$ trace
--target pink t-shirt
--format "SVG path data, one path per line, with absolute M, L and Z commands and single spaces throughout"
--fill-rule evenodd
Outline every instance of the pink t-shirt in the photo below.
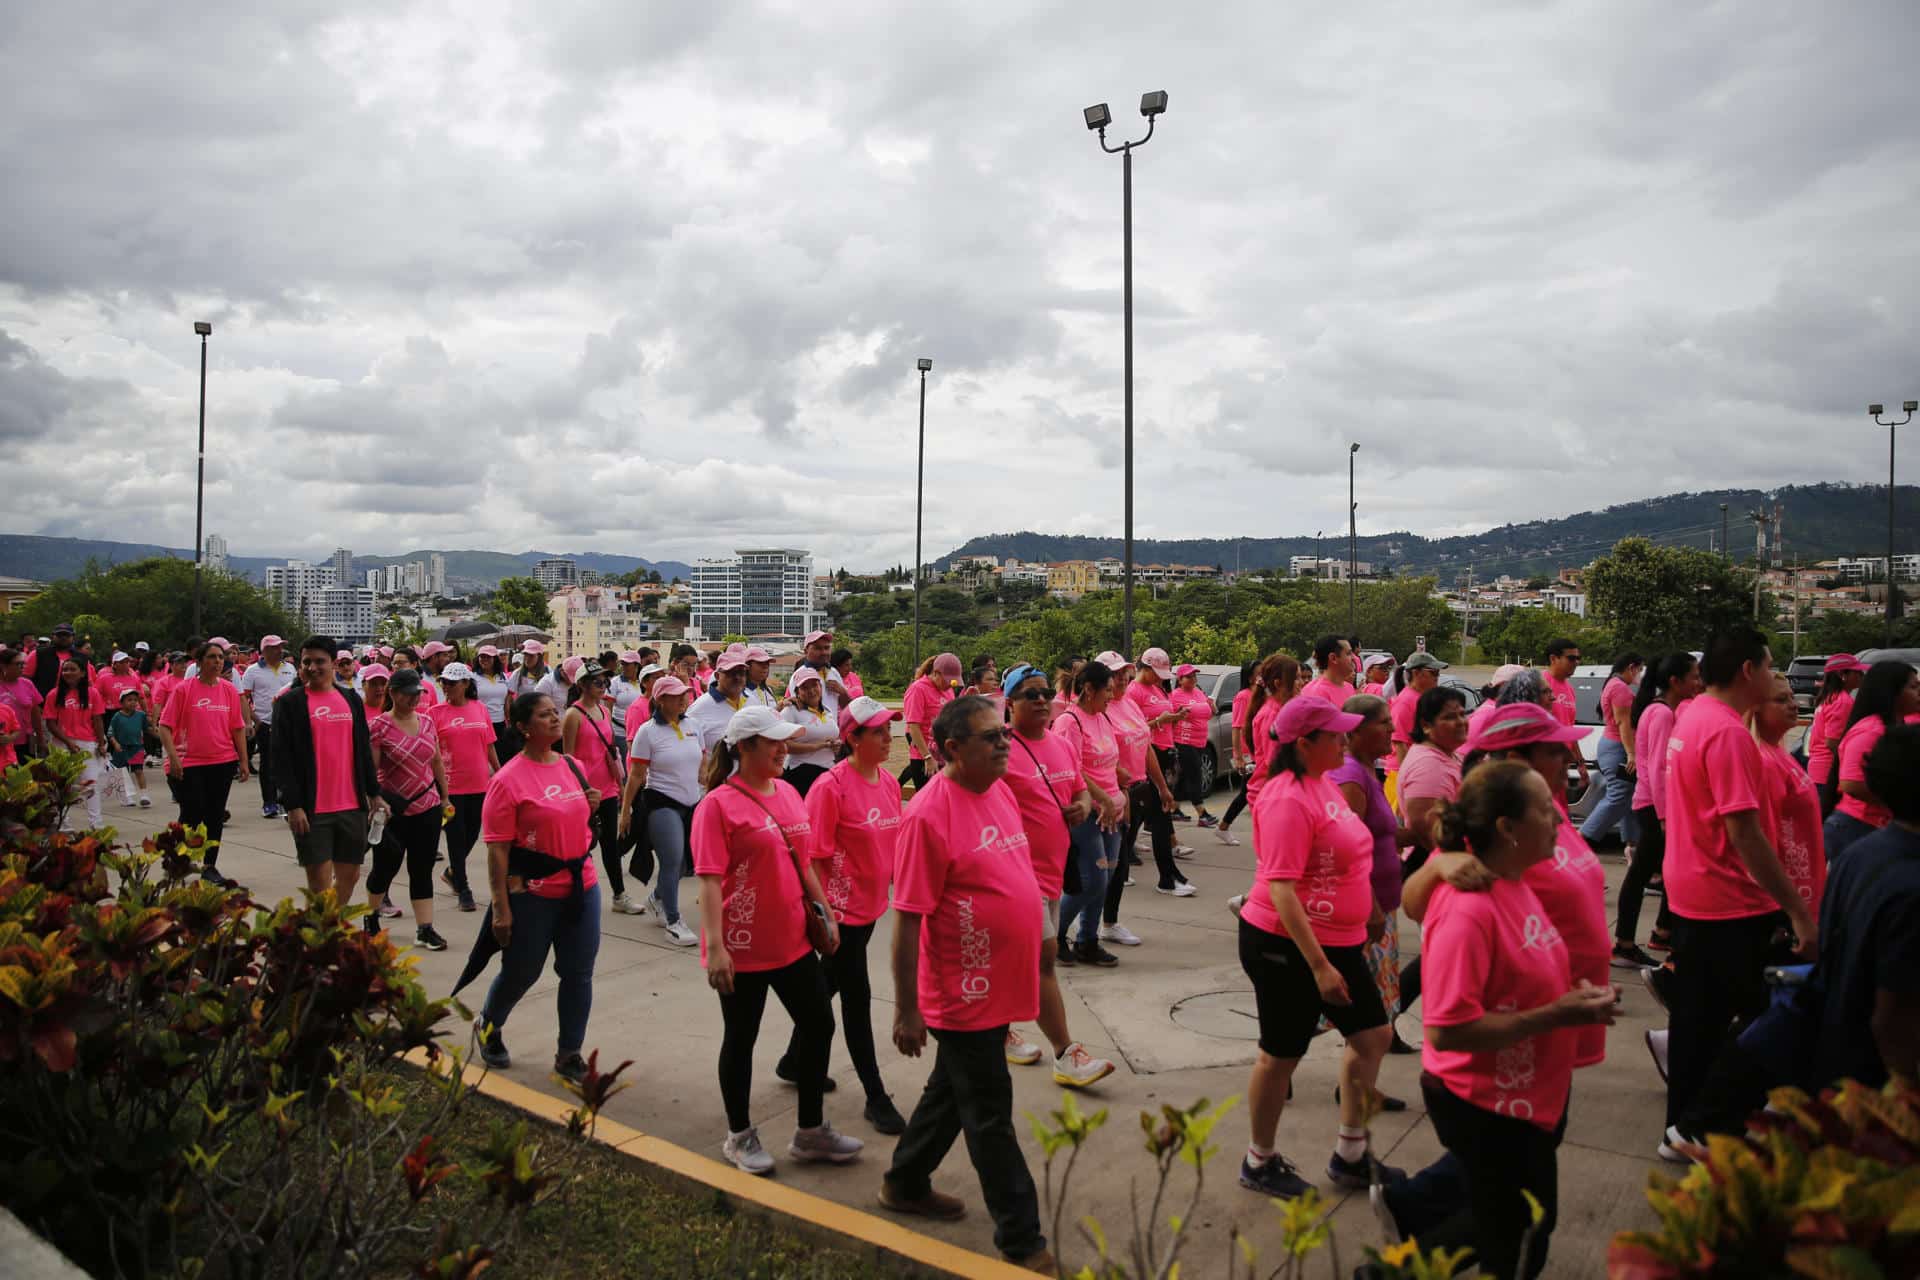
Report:
M 1597 986 L 1608 985 L 1613 943 L 1606 916 L 1606 883 L 1604 870 L 1575 825 L 1566 820 L 1563 809 L 1561 825 L 1556 830 L 1554 857 L 1528 868 L 1522 877 L 1546 910 L 1548 918 L 1560 932 L 1568 953 L 1571 977 L 1576 982 L 1583 978 Z M 1596 1025 L 1568 1030 L 1574 1046 L 1574 1067 L 1585 1067 L 1604 1061 L 1607 1027 Z
M 927 742 L 932 743 L 932 724 L 942 708 L 955 697 L 951 687 L 936 683 L 936 677 L 928 676 L 916 680 L 908 687 L 903 702 L 903 719 L 906 725 L 918 725 Z M 922 752 L 909 741 L 909 754 L 911 759 L 925 758 Z
M 1632 804 L 1633 809 L 1654 808 L 1657 817 L 1665 817 L 1665 779 L 1667 764 L 1667 746 L 1675 720 L 1675 712 L 1665 701 L 1656 699 L 1642 713 L 1640 721 L 1635 727 L 1635 741 L 1637 769 Z
M 1429 743 L 1418 743 L 1411 747 L 1401 767 L 1397 793 L 1401 806 L 1414 799 L 1435 799 L 1451 802 L 1458 797 L 1462 779 L 1462 758 L 1455 753 L 1443 751 Z
M 380 786 L 407 801 L 403 816 L 416 816 L 442 804 L 432 767 L 441 750 L 434 721 L 425 711 L 416 709 L 415 720 L 417 732 L 409 733 L 400 727 L 390 713 L 381 713 L 369 723 L 370 741 L 380 749 L 377 768 Z
M 314 814 L 322 814 L 356 810 L 362 807 L 362 796 L 355 776 L 352 710 L 343 695 L 330 689 L 318 695 L 307 693 L 309 720 L 314 751 L 316 792 L 314 800 Z
M 1198 688 L 1187 689 L 1176 686 L 1169 698 L 1173 706 L 1187 713 L 1172 726 L 1176 744 L 1197 747 L 1205 746 L 1208 741 L 1213 705 L 1207 695 Z
M 849 700 L 864 696 L 863 682 L 856 672 L 849 670 L 842 678 L 842 683 L 849 696 Z
M 1762 823 L 1796 891 L 1817 920 L 1827 874 L 1819 793 L 1810 778 L 1783 747 L 1761 743 L 1760 749 L 1765 773 L 1765 803 L 1762 809 Z
M 1111 701 L 1105 715 L 1113 730 L 1119 753 L 1118 770 L 1125 772 L 1129 785 L 1146 780 L 1148 776 L 1146 759 L 1152 734 L 1141 708 L 1131 700 L 1120 698 Z
M 1435 889 L 1422 928 L 1423 1022 L 1430 1027 L 1470 1024 L 1491 1012 L 1519 1012 L 1550 1004 L 1572 988 L 1570 959 L 1565 940 L 1528 884 L 1501 879 L 1485 892 L 1463 892 L 1443 883 Z M 1422 1067 L 1457 1097 L 1490 1112 L 1523 1120 L 1551 1133 L 1558 1126 L 1570 1087 L 1576 1041 L 1569 1028 L 1530 1037 L 1496 1051 L 1441 1051 L 1428 1040 L 1422 1046 Z
M 1841 690 L 1823 702 L 1815 709 L 1807 735 L 1807 773 L 1816 786 L 1827 783 L 1833 764 L 1833 752 L 1827 745 L 1830 740 L 1836 741 L 1843 737 L 1854 705 L 1854 694 Z
M 1616 676 L 1607 680 L 1600 699 L 1603 738 L 1615 741 L 1622 741 L 1618 726 L 1618 717 L 1623 713 L 1630 713 L 1636 691 Z
M 1055 714 L 1048 731 L 1063 740 L 1078 757 L 1083 776 L 1111 796 L 1120 795 L 1117 772 L 1120 756 L 1119 746 L 1113 726 L 1104 714 L 1092 714 L 1074 705 Z
M 829 865 L 817 870 L 828 904 L 841 923 L 858 926 L 872 923 L 887 911 L 902 806 L 899 782 L 883 767 L 872 784 L 860 776 L 851 759 L 844 759 L 814 781 L 804 800 L 813 842 L 810 856 Z
M 996 1028 L 1035 1017 L 1038 1011 L 1039 963 L 1044 911 L 1016 799 L 1004 783 L 997 780 L 985 793 L 975 793 L 940 775 L 915 800 L 900 831 L 894 907 L 922 917 L 917 988 L 921 1012 L 929 1028 L 962 1031 Z
M 1421 693 L 1410 686 L 1403 689 L 1391 699 L 1389 704 L 1392 727 L 1391 742 L 1412 746 L 1411 734 L 1415 724 L 1417 706 Z
M 1253 715 L 1249 730 L 1253 759 L 1253 769 L 1246 788 L 1249 807 L 1257 800 L 1267 783 L 1268 770 L 1279 745 L 1270 736 L 1271 725 L 1285 704 L 1269 697 Z
M 1140 711 L 1143 723 L 1170 712 L 1172 703 L 1164 686 L 1136 679 L 1128 686 L 1124 699 Z M 1169 750 L 1175 743 L 1173 724 L 1169 723 L 1150 728 L 1153 747 Z M 1142 774 L 1134 773 L 1136 780 Z
M 48 724 L 69 740 L 81 743 L 98 742 L 100 735 L 93 724 L 93 717 L 110 714 L 98 688 L 89 686 L 84 699 L 78 690 L 57 686 L 48 692 L 43 707 L 43 714 Z
M 1329 947 L 1362 945 L 1373 904 L 1371 884 L 1373 837 L 1334 784 L 1325 777 L 1300 778 L 1283 771 L 1262 793 L 1254 809 L 1255 877 L 1241 912 L 1242 919 L 1268 933 L 1289 936 L 1272 904 L 1270 884 L 1275 881 L 1293 882 L 1318 940 Z
M 581 874 L 584 888 L 592 888 L 599 882 L 596 868 L 588 853 L 592 842 L 591 807 L 569 764 L 557 754 L 543 765 L 522 752 L 506 763 L 490 780 L 482 807 L 482 840 L 488 843 L 509 843 L 569 862 L 586 860 Z M 563 871 L 527 882 L 527 891 L 544 898 L 565 898 L 570 894 L 571 874 Z
M 1384 682 L 1367 682 L 1360 687 L 1362 693 L 1372 696 L 1383 696 L 1386 687 Z
M 1866 783 L 1864 764 L 1867 757 L 1886 732 L 1886 726 L 1878 716 L 1867 715 L 1848 729 L 1841 741 L 1838 763 L 1838 781 Z M 1877 800 L 1868 801 L 1855 796 L 1841 794 L 1835 809 L 1877 828 L 1885 827 L 1891 819 L 1891 812 Z
M 43 700 L 37 688 L 30 679 L 23 676 L 11 682 L 0 681 L 0 704 L 11 706 L 16 715 L 21 729 L 29 729 L 33 722 L 34 713 L 42 706 Z
M 1015 797 L 1028 840 L 1028 850 L 1042 895 L 1050 900 L 1061 896 L 1070 839 L 1063 811 L 1081 789 L 1078 757 L 1072 747 L 1058 735 L 1046 734 L 1036 741 L 1015 735 L 1010 746 L 1008 767 L 1004 780 Z
M 730 781 L 708 793 L 695 809 L 691 841 L 695 874 L 721 877 L 724 943 L 740 973 L 781 969 L 799 960 L 811 947 L 806 934 L 804 893 L 793 857 L 809 858 L 812 828 L 800 793 L 784 780 L 775 780 L 773 795 L 744 793 L 745 782 Z M 706 964 L 710 942 L 702 924 L 701 961 Z
M 0 734 L 10 734 L 19 732 L 22 728 L 19 716 L 9 703 L 0 702 Z M 17 761 L 17 745 L 12 742 L 0 743 L 0 767 L 10 766 Z
M 93 685 L 100 693 L 104 701 L 103 705 L 109 708 L 108 714 L 119 710 L 121 698 L 126 691 L 130 689 L 144 696 L 145 691 L 142 679 L 135 673 L 120 675 L 110 669 L 100 673 Z
M 180 749 L 183 766 L 189 767 L 235 761 L 238 755 L 233 739 L 233 730 L 244 730 L 246 722 L 240 693 L 228 680 L 218 679 L 210 683 L 197 678 L 181 681 L 171 692 L 160 722 L 176 735 L 176 748 L 183 739 L 186 746 Z
M 1552 696 L 1551 711 L 1564 725 L 1573 725 L 1576 719 L 1577 703 L 1576 694 L 1570 682 L 1558 679 L 1550 674 L 1543 672 L 1543 681 Z
M 495 731 L 484 703 L 470 700 L 458 706 L 441 702 L 428 713 L 436 725 L 451 796 L 485 793 L 489 780 L 488 748 L 495 740 Z
M 1248 707 L 1252 697 L 1252 690 L 1243 688 L 1234 695 L 1231 706 L 1231 724 L 1236 731 L 1245 728 Z
M 1779 910 L 1777 903 L 1754 882 L 1728 836 L 1724 817 L 1739 812 L 1757 812 L 1762 808 L 1763 772 L 1758 748 L 1738 713 L 1713 696 L 1693 698 L 1681 711 L 1668 742 L 1668 805 L 1664 878 L 1670 908 L 1684 918 L 1706 920 L 1749 918 Z
M 1336 682 L 1323 675 L 1317 677 L 1308 683 L 1302 691 L 1303 695 L 1320 697 L 1336 708 L 1343 708 L 1346 701 L 1355 694 L 1354 686 L 1349 682 Z
M 616 732 L 611 722 L 611 713 L 603 703 L 599 720 L 591 718 L 580 705 L 572 709 L 579 711 L 582 719 L 575 740 L 573 755 L 583 772 L 590 787 L 601 792 L 604 798 L 619 795 L 623 783 L 613 758 L 613 743 Z

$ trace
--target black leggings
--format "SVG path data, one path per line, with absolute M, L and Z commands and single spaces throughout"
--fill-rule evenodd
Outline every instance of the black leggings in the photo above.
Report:
M 1125 847 L 1131 849 L 1143 825 L 1149 830 L 1160 888 L 1169 888 L 1186 879 L 1177 868 L 1172 854 L 1174 839 L 1171 817 L 1162 806 L 1158 792 L 1150 782 L 1136 782 L 1129 790 L 1129 821 Z M 1120 899 L 1125 886 L 1127 867 L 1116 867 L 1107 888 L 1104 917 L 1107 924 L 1117 923 Z
M 924 758 L 916 758 L 911 760 L 898 776 L 898 780 L 903 788 L 911 782 L 916 789 L 924 786 L 928 780 L 927 763 Z
M 1178 797 L 1193 803 L 1197 813 L 1205 813 L 1205 802 L 1208 796 L 1203 777 L 1201 747 L 1187 744 L 1177 744 L 1175 750 L 1179 767 L 1179 786 L 1175 793 Z
M 479 837 L 484 793 L 451 795 L 450 802 L 456 811 L 446 826 L 446 839 L 449 864 L 449 878 L 457 892 L 471 892 L 466 865 L 468 856 Z
M 593 821 L 605 876 L 614 895 L 623 896 L 626 892 L 621 861 L 621 841 L 618 834 L 619 797 L 615 795 L 603 799 L 595 811 Z
M 798 791 L 802 797 L 806 796 L 814 782 L 827 772 L 827 767 L 816 764 L 789 765 L 785 770 L 784 779 Z
M 1651 806 L 1634 809 L 1639 835 L 1631 863 L 1623 879 L 1619 893 L 1615 937 L 1618 943 L 1631 943 L 1636 940 L 1645 891 L 1653 875 L 1661 869 L 1664 857 L 1664 824 Z M 1654 929 L 1663 934 L 1670 929 L 1670 914 L 1663 894 Z
M 435 805 L 416 815 L 390 817 L 381 841 L 373 850 L 373 866 L 366 882 L 370 898 L 385 895 L 392 884 L 403 861 L 407 868 L 411 900 L 425 900 L 433 897 L 432 874 L 438 845 L 441 822 L 441 806 Z
M 863 925 L 839 925 L 840 943 L 833 955 L 820 958 L 829 993 L 838 995 L 840 1002 L 840 1022 L 849 1055 L 868 1098 L 884 1097 L 887 1090 L 878 1070 L 871 1018 L 871 990 L 866 953 L 876 924 L 870 922 Z M 797 1064 L 802 1049 L 800 1031 L 797 1023 L 784 1060 Z
M 734 974 L 734 993 L 719 996 L 724 1028 L 718 1066 L 719 1080 L 730 1132 L 737 1133 L 751 1127 L 752 1058 L 769 989 L 777 996 L 794 1023 L 793 1069 L 798 1092 L 798 1125 L 805 1129 L 822 1124 L 824 1083 L 834 1025 L 826 981 L 818 956 L 812 950 L 785 968 Z
M 1224 830 L 1229 827 L 1247 806 L 1246 776 L 1236 774 L 1232 781 L 1234 793 L 1229 805 L 1219 823 L 1219 829 Z
M 230 792 L 238 767 L 237 760 L 223 763 L 185 766 L 175 789 L 180 808 L 180 822 L 187 827 L 204 825 L 209 843 L 204 860 L 205 868 L 216 866 Z
M 1477 1107 L 1452 1094 L 1434 1076 L 1423 1074 L 1420 1084 L 1437 1137 L 1465 1169 L 1471 1212 L 1472 1242 L 1482 1276 L 1535 1278 L 1544 1270 L 1550 1237 L 1557 1220 L 1557 1152 L 1565 1125 L 1550 1133 L 1531 1123 Z M 1538 1225 L 1533 1227 L 1524 1268 L 1519 1251 L 1531 1224 L 1531 1212 L 1523 1191 L 1531 1193 L 1544 1213 Z

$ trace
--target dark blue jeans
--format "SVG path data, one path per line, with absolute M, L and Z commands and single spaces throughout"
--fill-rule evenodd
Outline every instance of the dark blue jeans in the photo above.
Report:
M 600 939 L 601 891 L 598 885 L 588 888 L 577 914 L 571 913 L 567 899 L 544 898 L 524 891 L 509 895 L 513 932 L 501 960 L 501 969 L 490 987 L 481 1014 L 483 1021 L 502 1031 L 518 1001 L 539 978 L 550 951 L 559 983 L 556 1001 L 559 1026 L 557 1047 L 559 1055 L 579 1052 L 583 1048 L 592 1002 L 592 977 Z
M 1823 829 L 1823 841 L 1826 861 L 1829 875 L 1852 844 L 1874 833 L 1878 828 L 1851 815 L 1836 811 L 1826 818 Z
M 1080 919 L 1079 943 L 1088 947 L 1096 944 L 1110 875 L 1126 875 L 1119 865 L 1124 829 L 1107 832 L 1100 829 L 1097 818 L 1093 816 L 1071 830 L 1071 855 L 1076 859 L 1081 881 L 1080 892 L 1063 895 L 1060 914 L 1060 938 L 1067 939 L 1073 919 Z

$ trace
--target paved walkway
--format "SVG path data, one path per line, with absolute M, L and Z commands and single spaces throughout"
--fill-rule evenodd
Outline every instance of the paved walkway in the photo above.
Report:
M 1185 900 L 1155 894 L 1150 864 L 1123 902 L 1122 919 L 1145 940 L 1114 969 L 1064 971 L 1070 1025 L 1091 1051 L 1120 1063 L 1117 1073 L 1080 1099 L 1086 1108 L 1110 1108 L 1111 1118 L 1082 1159 L 1062 1224 L 1094 1214 L 1115 1241 L 1127 1231 L 1129 1186 L 1151 1178 L 1136 1117 L 1142 1109 L 1243 1095 L 1254 1050 L 1250 990 L 1236 962 L 1234 924 L 1223 901 L 1248 886 L 1253 853 L 1182 825 L 1199 854 L 1183 866 L 1201 892 Z M 724 1129 L 715 1071 L 722 1022 L 695 950 L 670 947 L 652 916 L 605 916 L 588 1047 L 614 1062 L 631 1057 L 633 1087 L 612 1102 L 609 1116 L 717 1159 Z M 1561 1212 L 1549 1275 L 1604 1275 L 1606 1243 L 1620 1229 L 1655 1225 L 1642 1193 L 1662 1124 L 1663 1089 L 1642 1045 L 1642 1031 L 1665 1020 L 1631 973 L 1626 975 L 1623 1016 L 1613 1029 L 1608 1061 L 1578 1074 L 1561 1165 Z M 861 1121 L 859 1087 L 836 1035 L 828 1118 L 869 1145 L 864 1160 L 840 1169 L 797 1165 L 783 1158 L 797 1098 L 772 1075 L 791 1024 L 771 1001 L 756 1056 L 754 1114 L 770 1149 L 782 1158 L 776 1176 L 813 1193 L 870 1209 L 892 1144 Z M 1279 1262 L 1278 1211 L 1236 1183 L 1236 1165 L 1246 1140 L 1244 1105 L 1222 1123 L 1182 1274 L 1199 1277 L 1225 1274 L 1228 1227 L 1237 1225 L 1260 1250 L 1269 1270 Z M 221 866 L 267 901 L 293 894 L 304 884 L 284 822 L 259 818 L 257 785 L 237 787 Z M 1281 1122 L 1280 1145 L 1310 1179 L 1321 1180 L 1334 1135 L 1338 1043 L 1323 1035 L 1296 1072 L 1296 1101 Z M 1391 1163 L 1414 1170 L 1441 1150 L 1419 1104 L 1417 1056 L 1388 1057 L 1380 1087 L 1414 1106 L 1375 1121 L 1375 1151 Z M 551 972 L 525 998 L 506 1030 L 517 1063 L 507 1076 L 560 1097 L 548 1073 L 555 1039 Z M 871 945 L 881 1069 L 903 1114 L 912 1110 L 931 1060 L 905 1060 L 890 1045 L 889 927 L 883 920 Z M 956 1145 L 936 1183 L 968 1201 L 969 1216 L 957 1224 L 918 1224 L 920 1229 L 978 1251 L 993 1252 L 991 1225 L 962 1145 Z M 445 954 L 417 953 L 421 975 L 435 994 L 448 990 L 485 915 L 463 915 L 442 885 L 436 895 L 437 923 L 452 945 Z M 1349 1270 L 1379 1234 L 1363 1194 L 1340 1198 L 1334 1221 Z M 1058 1106 L 1061 1093 L 1044 1067 L 1014 1068 L 1017 1112 L 1040 1115 Z M 105 815 L 133 839 L 172 818 L 169 809 L 127 810 L 110 801 Z M 1023 1117 L 1018 1124 L 1037 1181 L 1042 1157 Z M 1610 901 L 1625 867 L 1617 856 L 1607 856 Z M 1083 1261 L 1088 1250 L 1067 1226 L 1065 1252 Z M 1418 950 L 1418 932 L 1402 922 L 1403 956 Z M 397 942 L 411 943 L 412 921 L 391 920 Z M 477 1010 L 485 979 L 462 995 Z M 1417 1039 L 1417 1018 L 1407 1017 L 1402 1033 Z

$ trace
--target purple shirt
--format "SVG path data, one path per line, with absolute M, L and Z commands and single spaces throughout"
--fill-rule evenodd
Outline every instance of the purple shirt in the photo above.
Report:
M 1373 896 L 1383 912 L 1397 911 L 1401 901 L 1402 883 L 1402 867 L 1397 844 L 1397 824 L 1373 765 L 1360 761 L 1349 755 L 1340 766 L 1326 776 L 1336 786 L 1351 783 L 1361 787 L 1365 795 L 1365 807 L 1358 814 L 1373 839 L 1373 861 L 1370 880 Z

